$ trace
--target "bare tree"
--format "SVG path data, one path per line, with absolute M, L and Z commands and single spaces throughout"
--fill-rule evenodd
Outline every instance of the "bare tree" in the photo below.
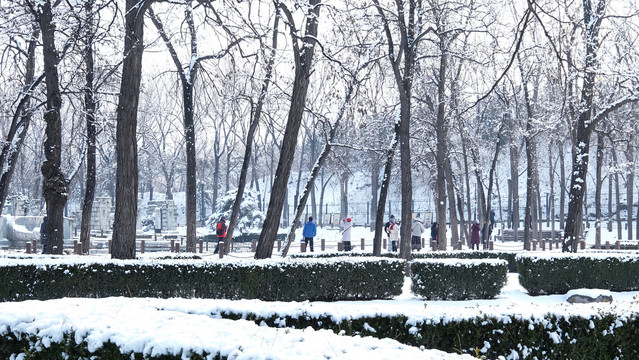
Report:
M 292 13 L 283 3 L 278 2 L 277 4 L 287 21 L 292 41 L 295 63 L 295 77 L 292 91 L 291 104 L 281 149 L 280 156 L 273 185 L 265 222 L 263 226 L 255 256 L 257 260 L 271 257 L 276 235 L 280 220 L 288 180 L 297 142 L 298 134 L 301 123 L 313 62 L 313 58 L 318 31 L 319 16 L 321 4 L 321 0 L 310 0 L 306 12 L 306 28 L 303 37 L 298 36 L 299 30 L 296 26 Z

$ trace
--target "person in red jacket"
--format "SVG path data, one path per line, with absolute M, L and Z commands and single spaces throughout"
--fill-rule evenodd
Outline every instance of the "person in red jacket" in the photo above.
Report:
M 216 227 L 216 233 L 218 241 L 218 243 L 214 251 L 214 254 L 217 254 L 219 251 L 219 243 L 221 242 L 225 242 L 227 227 L 226 223 L 225 222 L 226 220 L 224 216 L 222 216 Z

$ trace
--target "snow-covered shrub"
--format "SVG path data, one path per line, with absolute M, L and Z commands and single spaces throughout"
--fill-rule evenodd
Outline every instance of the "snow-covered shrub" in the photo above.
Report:
M 520 254 L 516 258 L 520 284 L 532 295 L 549 294 L 563 294 L 573 289 L 587 288 L 608 289 L 612 291 L 639 291 L 639 279 L 636 275 L 639 271 L 639 254 L 635 253 L 621 254 L 607 254 L 603 253 L 587 254 Z
M 411 262 L 412 291 L 416 294 L 432 300 L 455 300 L 478 299 L 488 299 L 493 298 L 499 294 L 507 279 L 507 262 L 503 260 L 488 259 L 484 260 L 448 259 L 426 259 L 424 260 L 415 260 Z
M 257 192 L 250 190 L 245 190 L 243 196 L 240 206 L 240 212 L 237 225 L 237 230 L 242 233 L 246 233 L 250 228 L 258 226 L 264 221 L 265 217 L 263 212 L 259 210 L 257 199 Z M 223 215 L 227 220 L 227 225 L 231 215 L 232 209 L 237 193 L 237 189 L 228 192 L 218 200 L 216 208 L 217 212 L 213 213 L 207 220 L 206 223 L 209 228 L 214 231 L 219 220 Z
M 32 299 L 44 300 L 71 296 L 80 297 L 108 297 L 115 296 L 167 298 L 172 297 L 186 297 L 232 299 L 258 299 L 270 301 L 292 301 L 321 300 L 325 301 L 387 299 L 401 294 L 404 275 L 404 261 L 378 258 L 359 258 L 355 259 L 345 259 L 234 261 L 214 261 L 175 259 L 171 260 L 76 262 L 55 259 L 39 264 L 31 263 L 26 259 L 6 262 L 0 266 L 0 301 L 18 301 Z

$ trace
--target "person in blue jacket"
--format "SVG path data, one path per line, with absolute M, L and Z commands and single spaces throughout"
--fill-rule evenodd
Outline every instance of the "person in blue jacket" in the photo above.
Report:
M 317 231 L 315 223 L 313 223 L 313 217 L 309 215 L 308 222 L 304 225 L 303 232 L 303 236 L 308 247 L 309 246 L 310 247 L 310 251 L 313 252 L 314 251 L 313 246 L 313 239 L 316 235 L 316 231 Z

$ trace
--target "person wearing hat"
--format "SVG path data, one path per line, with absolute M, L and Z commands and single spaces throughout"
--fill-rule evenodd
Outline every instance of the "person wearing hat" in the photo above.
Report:
M 219 251 L 219 243 L 221 242 L 225 242 L 227 227 L 225 222 L 226 220 L 225 216 L 222 216 L 216 227 L 216 236 L 217 234 L 218 243 L 214 251 L 214 254 L 217 254 Z
M 390 235 L 390 248 L 393 252 L 397 252 L 398 248 L 400 233 L 400 225 L 398 221 L 393 217 L 392 219 L 391 217 L 391 224 L 389 229 Z
M 350 251 L 352 250 L 351 241 L 351 229 L 353 225 L 352 220 L 350 217 L 342 220 L 340 225 L 342 229 L 342 241 L 344 249 L 344 251 Z

